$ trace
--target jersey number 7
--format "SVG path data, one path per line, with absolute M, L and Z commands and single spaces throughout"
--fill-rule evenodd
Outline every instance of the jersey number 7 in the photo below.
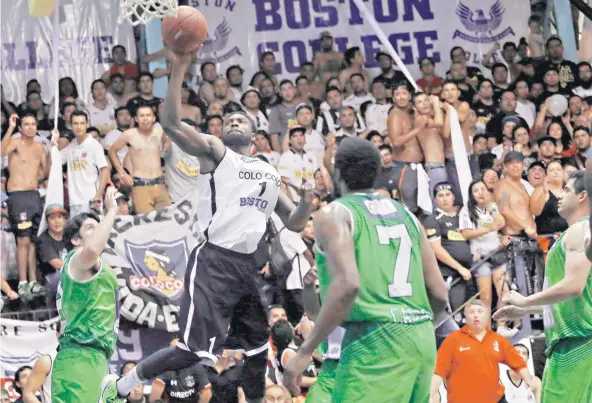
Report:
M 411 283 L 408 282 L 411 259 L 411 240 L 405 224 L 400 224 L 391 226 L 376 226 L 378 238 L 381 245 L 390 245 L 391 240 L 400 240 L 395 260 L 394 269 L 393 282 L 388 285 L 388 290 L 390 298 L 403 297 L 407 297 L 411 296 L 413 292 Z

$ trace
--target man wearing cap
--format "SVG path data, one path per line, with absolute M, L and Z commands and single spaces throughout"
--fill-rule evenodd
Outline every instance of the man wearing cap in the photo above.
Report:
M 550 162 L 555 160 L 556 156 L 556 139 L 550 136 L 546 136 L 541 138 L 537 141 L 539 149 L 538 152 L 538 160 L 543 162 L 547 164 Z
M 495 194 L 495 198 L 500 210 L 506 221 L 506 225 L 502 230 L 503 235 L 530 237 L 528 238 L 535 239 L 537 235 L 536 227 L 529 203 L 530 197 L 522 180 L 522 176 L 524 171 L 523 157 L 521 153 L 514 151 L 510 151 L 505 156 L 503 161 L 504 177 L 500 180 L 498 188 Z
M 323 31 L 320 35 L 320 50 L 314 53 L 313 60 L 315 75 L 318 75 L 324 86 L 330 78 L 338 77 L 343 65 L 344 57 L 343 53 L 334 50 L 333 48 L 334 42 L 332 34 L 328 31 Z
M 535 161 L 531 163 L 527 170 L 527 179 L 529 184 L 534 188 L 542 186 L 545 180 L 546 176 L 546 164 L 541 161 Z
M 67 253 L 67 245 L 63 237 L 64 228 L 68 214 L 64 207 L 60 204 L 49 204 L 45 211 L 45 215 L 48 225 L 48 229 L 39 236 L 37 241 L 38 267 L 44 277 L 61 269 L 63 261 Z
M 241 96 L 240 101 L 248 115 L 252 119 L 256 126 L 257 130 L 263 130 L 268 132 L 269 128 L 269 123 L 267 117 L 264 112 L 260 109 L 261 101 L 261 96 L 259 92 L 256 88 L 249 86 Z
M 323 136 L 317 131 L 312 128 L 312 126 L 314 119 L 314 114 L 313 107 L 308 104 L 299 104 L 296 108 L 296 114 L 297 126 L 304 128 L 305 130 L 306 139 L 304 149 L 307 153 L 315 157 L 320 153 L 325 151 L 325 141 Z M 290 147 L 289 139 L 287 135 L 282 142 L 282 151 L 288 151 Z
M 318 164 L 315 156 L 306 152 L 304 149 L 306 141 L 306 130 L 304 127 L 296 126 L 290 129 L 289 133 L 290 149 L 282 154 L 278 166 L 278 171 L 284 183 L 290 183 L 296 187 L 295 189 L 290 186 L 286 186 L 286 194 L 294 203 L 298 203 L 300 199 L 297 189 L 301 187 L 305 182 L 314 185 L 314 174 L 318 168 Z
M 360 111 L 360 107 L 363 103 L 368 102 L 374 102 L 376 101 L 374 97 L 368 93 L 367 89 L 368 85 L 365 81 L 364 75 L 360 73 L 353 73 L 349 79 L 350 84 L 352 88 L 352 93 L 344 99 L 343 103 L 348 106 L 352 106 L 358 114 Z

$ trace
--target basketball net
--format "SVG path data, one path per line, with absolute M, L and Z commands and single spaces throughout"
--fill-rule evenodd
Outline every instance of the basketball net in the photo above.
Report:
M 126 20 L 132 25 L 146 24 L 154 18 L 161 18 L 168 15 L 175 16 L 178 9 L 177 0 L 120 0 L 120 10 L 119 23 L 122 23 Z

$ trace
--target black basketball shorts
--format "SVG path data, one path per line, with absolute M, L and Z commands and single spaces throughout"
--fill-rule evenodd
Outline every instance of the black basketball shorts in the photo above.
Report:
M 256 283 L 257 269 L 253 255 L 239 253 L 205 242 L 196 247 L 191 254 L 185 275 L 185 291 L 181 302 L 179 322 L 179 338 L 187 348 L 202 358 L 211 358 L 214 362 L 223 349 L 243 350 L 247 358 L 267 350 L 269 334 L 264 297 Z

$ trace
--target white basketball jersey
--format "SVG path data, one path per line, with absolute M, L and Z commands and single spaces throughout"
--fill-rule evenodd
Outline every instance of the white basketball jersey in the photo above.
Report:
M 52 375 L 54 362 L 57 354 L 57 350 L 49 354 L 48 355 L 50 359 L 51 363 L 50 371 L 43 383 L 40 391 L 41 393 L 41 403 L 51 403 L 51 391 Z
M 508 403 L 535 403 L 535 397 L 533 393 L 527 389 L 526 384 L 521 380 L 517 387 L 512 381 L 509 374 L 509 370 L 505 370 L 500 372 L 500 380 L 505 389 L 505 398 Z
M 214 171 L 207 173 L 201 173 L 198 178 L 197 215 L 200 226 L 209 242 L 218 246 L 241 253 L 253 253 L 266 230 L 267 222 L 277 203 L 280 191 L 281 177 L 273 166 L 256 158 L 243 156 L 227 148 L 222 160 Z

